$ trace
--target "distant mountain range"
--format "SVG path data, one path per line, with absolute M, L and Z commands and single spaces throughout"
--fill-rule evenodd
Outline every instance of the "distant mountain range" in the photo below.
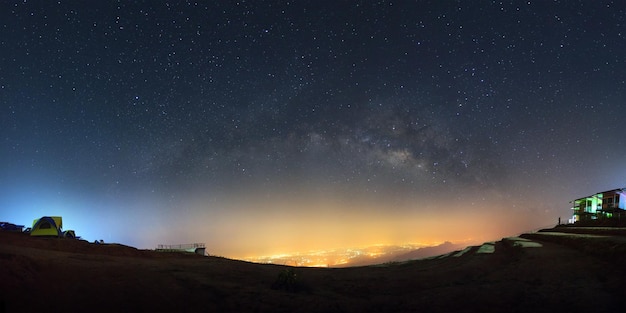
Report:
M 341 267 L 356 266 L 362 266 L 394 262 L 400 262 L 409 260 L 420 259 L 445 254 L 457 250 L 463 249 L 466 245 L 464 244 L 455 244 L 447 241 L 439 245 L 420 248 L 407 252 L 401 249 L 399 250 L 389 249 L 384 253 L 378 256 L 363 255 L 350 259 L 348 263 L 340 265 Z
M 454 244 L 447 241 L 436 246 L 420 248 L 409 252 L 404 254 L 399 255 L 392 260 L 395 261 L 404 261 L 424 258 L 441 255 L 457 250 L 465 248 L 465 245 L 461 244 Z
M 311 251 L 302 253 L 288 254 L 250 258 L 245 260 L 257 263 L 268 263 L 295 266 L 318 267 L 342 267 L 363 266 L 394 262 L 398 262 L 425 258 L 445 254 L 457 250 L 461 250 L 467 246 L 467 242 L 460 244 L 454 244 L 450 242 L 445 242 L 435 246 L 425 246 L 417 244 L 393 245 L 375 245 L 366 247 L 337 249 L 321 251 Z

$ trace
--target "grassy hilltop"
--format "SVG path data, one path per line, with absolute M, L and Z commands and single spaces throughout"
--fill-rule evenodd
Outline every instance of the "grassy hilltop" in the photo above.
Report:
M 49 238 L 35 238 L 19 233 L 0 233 L 0 312 L 86 312 L 132 311 L 137 312 L 434 312 L 616 312 L 626 309 L 626 239 L 624 230 L 617 229 L 593 231 L 559 227 L 554 229 L 510 238 L 453 252 L 439 257 L 403 262 L 393 262 L 372 266 L 344 268 L 302 268 L 252 263 L 221 258 L 175 253 L 161 253 L 114 244 L 97 245 L 78 240 Z

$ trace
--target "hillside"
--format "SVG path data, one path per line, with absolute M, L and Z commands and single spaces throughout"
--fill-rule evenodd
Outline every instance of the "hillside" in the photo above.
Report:
M 617 312 L 626 308 L 626 271 L 623 265 L 626 260 L 626 238 L 621 234 L 604 235 L 600 229 L 593 234 L 567 233 L 554 230 L 527 234 L 453 252 L 440 257 L 414 261 L 388 263 L 376 266 L 344 268 L 298 268 L 254 263 L 188 254 L 160 253 L 119 245 L 97 245 L 69 239 L 34 238 L 18 233 L 0 233 L 0 312 L 39 312 L 43 311 L 86 312 L 132 311 L 137 312 L 295 312 L 535 312 Z

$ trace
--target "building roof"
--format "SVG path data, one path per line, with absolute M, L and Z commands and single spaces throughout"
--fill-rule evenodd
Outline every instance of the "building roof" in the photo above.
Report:
M 584 197 L 575 199 L 571 201 L 570 202 L 570 203 L 579 200 L 595 197 L 599 194 L 610 193 L 617 193 L 626 192 L 626 188 L 617 188 L 619 189 L 614 189 L 606 191 L 598 192 L 593 194 L 589 196 Z

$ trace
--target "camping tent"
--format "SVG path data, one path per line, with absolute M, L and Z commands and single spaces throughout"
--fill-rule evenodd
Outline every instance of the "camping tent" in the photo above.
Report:
M 63 237 L 68 238 L 76 238 L 76 235 L 74 230 L 65 230 L 67 231 L 63 231 Z
M 33 221 L 33 225 L 30 234 L 32 236 L 52 236 L 61 237 L 63 233 L 61 229 L 62 229 L 62 217 L 58 216 L 54 216 L 50 217 L 45 215 L 43 218 L 37 219 Z

